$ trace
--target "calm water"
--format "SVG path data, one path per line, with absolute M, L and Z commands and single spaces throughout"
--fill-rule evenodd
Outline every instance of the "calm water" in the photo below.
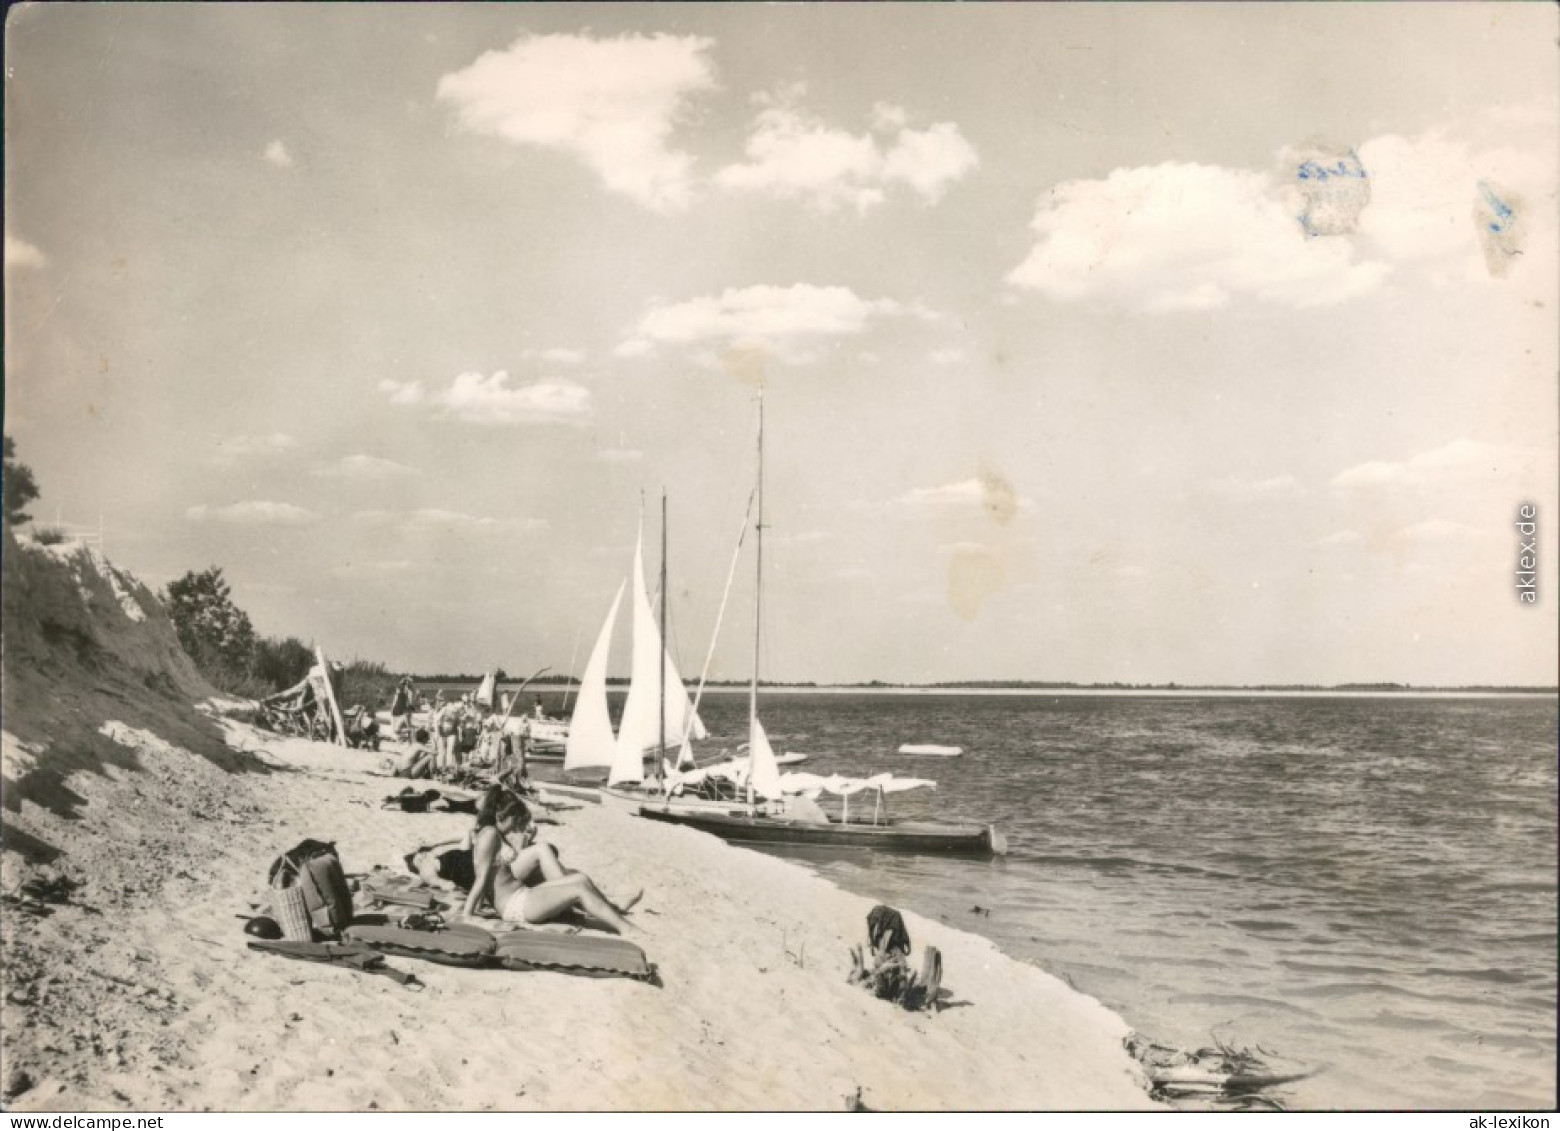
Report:
M 763 717 L 776 749 L 808 752 L 808 771 L 881 772 L 936 778 L 938 789 L 896 796 L 893 810 L 993 822 L 1009 836 L 1010 856 L 988 863 L 860 852 L 808 857 L 803 863 L 836 882 L 982 935 L 1073 983 L 1161 1042 L 1195 1049 L 1216 1036 L 1326 1070 L 1280 1096 L 1294 1108 L 1552 1108 L 1556 1102 L 1557 703 L 1551 699 L 1480 700 L 772 695 L 764 703 Z M 744 736 L 746 703 L 740 696 L 711 696 L 701 711 L 715 735 Z M 897 756 L 901 742 L 963 746 L 961 758 Z

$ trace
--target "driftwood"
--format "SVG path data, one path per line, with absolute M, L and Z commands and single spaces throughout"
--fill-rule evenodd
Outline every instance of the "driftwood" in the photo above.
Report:
M 1124 1042 L 1129 1053 L 1142 1064 L 1151 1084 L 1153 1097 L 1170 1101 L 1198 1100 L 1204 1106 L 1225 1110 L 1285 1110 L 1280 1102 L 1262 1092 L 1307 1078 L 1316 1071 L 1283 1071 L 1271 1066 L 1265 1058 L 1277 1055 L 1257 1045 L 1256 1049 L 1238 1046 L 1213 1035 L 1214 1044 L 1192 1051 L 1160 1045 L 1133 1033 Z

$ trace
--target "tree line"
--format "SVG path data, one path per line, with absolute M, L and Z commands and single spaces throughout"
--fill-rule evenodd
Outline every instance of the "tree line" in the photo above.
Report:
M 316 660 L 313 646 L 296 637 L 268 637 L 257 634 L 247 613 L 236 605 L 220 568 L 213 566 L 201 571 L 189 571 L 158 594 L 167 609 L 180 645 L 209 684 L 226 693 L 256 699 L 301 683 Z M 18 528 L 33 520 L 27 509 L 41 492 L 31 469 L 17 458 L 13 437 L 3 436 L 3 518 L 6 528 Z M 342 698 L 346 704 L 382 705 L 393 694 L 398 678 L 379 662 L 355 659 L 343 664 Z M 45 543 L 59 540 L 59 533 L 41 528 L 32 536 Z

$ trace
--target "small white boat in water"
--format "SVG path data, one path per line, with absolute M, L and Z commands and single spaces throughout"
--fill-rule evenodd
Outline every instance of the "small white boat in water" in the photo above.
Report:
M 923 755 L 947 757 L 954 757 L 962 755 L 962 748 L 955 746 L 924 744 L 903 744 L 898 749 L 898 753 L 908 755 Z

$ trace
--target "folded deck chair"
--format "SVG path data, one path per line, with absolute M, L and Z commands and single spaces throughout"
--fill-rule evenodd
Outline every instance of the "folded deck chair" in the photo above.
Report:
M 370 947 L 375 951 L 419 959 L 443 965 L 473 967 L 489 965 L 495 949 L 495 942 L 492 935 L 474 928 L 458 930 L 422 931 L 386 926 L 371 926 L 354 924 L 346 929 L 343 937 Z
M 421 988 L 415 976 L 396 969 L 386 964 L 383 955 L 375 949 L 357 942 L 314 942 L 256 939 L 248 943 L 249 949 L 276 954 L 294 959 L 349 967 L 360 972 L 387 976 L 405 986 Z
M 432 887 L 417 877 L 381 871 L 376 871 L 365 876 L 360 883 L 358 891 L 358 902 L 370 909 L 393 905 L 428 911 L 448 908 L 451 902 L 448 894 Z

